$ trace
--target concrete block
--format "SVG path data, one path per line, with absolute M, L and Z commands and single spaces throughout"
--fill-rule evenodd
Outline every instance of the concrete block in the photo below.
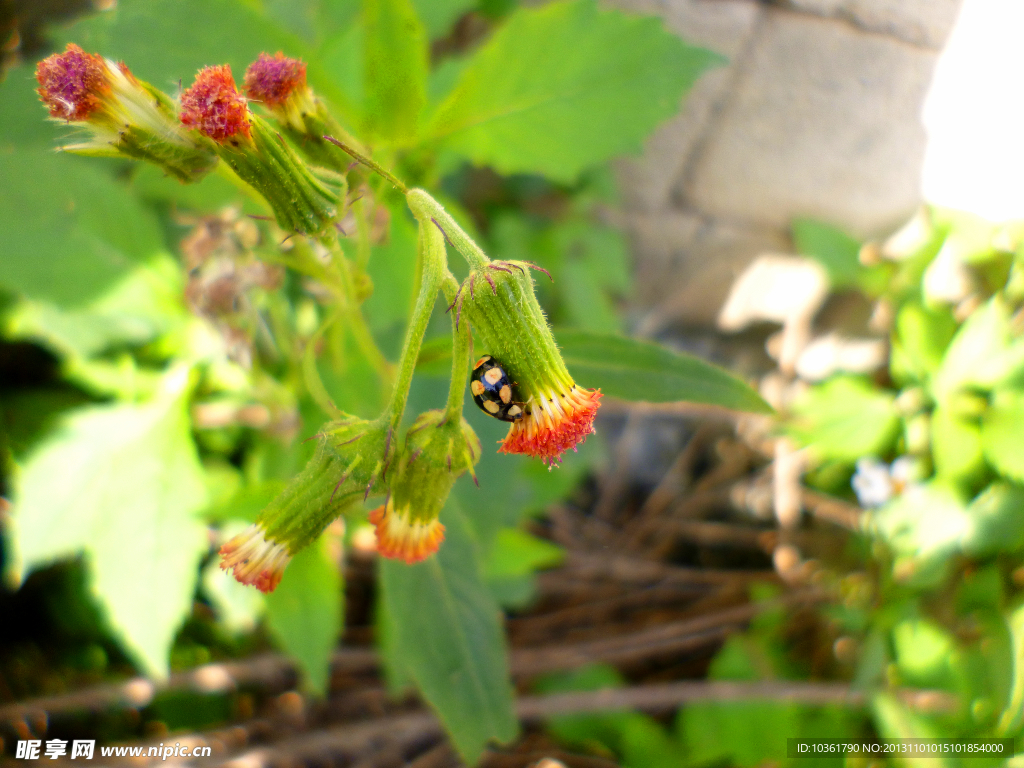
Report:
M 771 8 L 759 29 L 731 95 L 678 194 L 679 203 L 715 218 L 742 221 L 769 228 L 786 228 L 795 216 L 812 216 L 844 226 L 861 237 L 884 231 L 906 219 L 920 200 L 920 176 L 925 138 L 919 114 L 937 57 L 935 53 L 824 18 Z

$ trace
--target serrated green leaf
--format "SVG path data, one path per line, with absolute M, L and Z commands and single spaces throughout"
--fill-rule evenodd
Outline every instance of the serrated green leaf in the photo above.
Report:
M 34 150 L 0 156 L 0 214 L 0 230 L 5 234 L 0 249 L 0 285 L 27 296 L 63 306 L 77 305 L 99 296 L 136 266 L 156 254 L 163 246 L 160 232 L 153 215 L 91 161 Z
M 79 409 L 65 420 L 62 427 L 31 454 L 17 479 L 14 496 L 16 513 L 15 546 L 24 573 L 65 557 L 85 552 L 95 594 L 118 638 L 146 672 L 159 678 L 167 674 L 168 654 L 175 632 L 190 610 L 200 557 L 207 551 L 206 529 L 194 516 L 206 503 L 206 489 L 191 435 L 184 394 L 187 372 L 178 370 L 165 378 L 165 392 L 152 404 L 99 406 Z
M 430 120 L 424 135 L 478 164 L 494 166 L 501 173 L 540 173 L 562 182 L 572 182 L 583 169 L 622 153 L 639 151 L 643 139 L 661 122 L 677 112 L 680 99 L 704 69 L 723 61 L 716 54 L 684 44 L 654 17 L 632 17 L 617 11 L 599 10 L 595 0 L 573 0 L 517 10 L 467 64 L 458 85 Z
M 845 376 L 837 376 L 811 389 L 793 407 L 793 416 L 786 429 L 803 444 L 809 446 L 823 458 L 854 462 L 863 456 L 885 456 L 896 437 L 900 423 L 895 407 L 895 398 L 890 392 L 876 389 L 863 379 Z
M 286 653 L 296 661 L 304 674 L 304 681 L 309 690 L 320 696 L 325 696 L 329 680 L 329 665 L 332 652 L 338 641 L 342 627 L 343 583 L 339 568 L 328 555 L 326 537 L 321 537 L 317 542 L 296 554 L 290 562 L 278 587 L 265 598 L 267 623 L 273 634 Z
M 454 503 L 449 502 L 441 516 L 446 528 L 446 540 L 437 555 L 413 566 L 391 560 L 380 560 L 380 587 L 391 623 L 393 666 L 409 672 L 422 694 L 441 719 L 465 763 L 473 766 L 490 740 L 507 741 L 515 737 L 518 725 L 514 712 L 507 656 L 498 607 L 485 588 L 480 570 L 479 555 L 468 524 Z
M 420 116 L 426 101 L 426 85 L 428 66 L 428 40 L 422 24 L 417 16 L 410 0 L 365 0 L 363 5 L 364 59 L 365 127 L 373 135 L 394 141 L 412 138 L 415 134 Z
M 796 219 L 792 225 L 792 236 L 797 253 L 813 258 L 824 267 L 834 288 L 843 288 L 856 285 L 862 269 L 859 260 L 860 242 L 837 227 L 812 219 Z
M 1012 391 L 1001 391 L 996 394 L 991 405 L 983 419 L 981 437 L 985 455 L 989 462 L 1002 474 L 1017 481 L 1024 481 L 1024 444 L 1021 439 L 1024 434 L 1024 393 Z
M 562 329 L 554 332 L 569 370 L 580 384 L 588 388 L 599 388 L 607 395 L 633 401 L 664 402 L 684 401 L 721 406 L 737 410 L 755 412 L 771 412 L 770 408 L 753 389 L 726 371 L 693 356 L 675 352 L 649 342 L 617 336 Z

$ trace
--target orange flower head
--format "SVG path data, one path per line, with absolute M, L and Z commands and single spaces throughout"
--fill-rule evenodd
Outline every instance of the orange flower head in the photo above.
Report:
M 385 504 L 371 511 L 368 518 L 370 523 L 375 526 L 378 552 L 384 557 L 403 560 L 409 565 L 422 561 L 438 550 L 444 539 L 445 526 L 436 518 L 424 520 L 415 519 L 411 508 L 406 506 L 396 511 L 393 500 L 389 499 Z
M 458 320 L 467 317 L 486 354 L 477 365 L 489 359 L 500 360 L 503 371 L 511 383 L 510 400 L 522 409 L 523 416 L 514 420 L 499 452 L 523 454 L 540 459 L 550 467 L 557 465 L 565 451 L 574 449 L 592 433 L 601 395 L 600 390 L 588 390 L 578 385 L 567 370 L 544 314 L 536 299 L 530 269 L 541 269 L 527 262 L 515 261 L 493 261 L 469 274 L 452 307 Z
M 39 84 L 37 91 L 52 117 L 69 121 L 85 121 L 101 107 L 103 98 L 111 91 L 107 70 L 107 63 L 101 55 L 87 53 L 74 43 L 68 43 L 64 53 L 52 55 L 39 62 L 36 69 L 36 78 Z
M 181 94 L 181 123 L 194 129 L 213 140 L 222 143 L 239 134 L 248 139 L 250 135 L 250 117 L 246 98 L 237 91 L 230 65 L 207 66 L 199 72 L 193 85 Z
M 442 409 L 421 413 L 407 433 L 396 476 L 391 485 L 391 492 L 384 505 L 370 512 L 369 519 L 376 529 L 378 552 L 385 557 L 403 560 L 410 564 L 421 561 L 437 551 L 443 541 L 445 528 L 438 518 L 457 477 L 472 471 L 481 454 L 479 441 L 469 424 L 460 416 L 449 417 Z

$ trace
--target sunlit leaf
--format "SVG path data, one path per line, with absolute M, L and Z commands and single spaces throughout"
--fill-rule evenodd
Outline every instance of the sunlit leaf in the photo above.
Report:
M 1017 481 L 1024 481 L 1024 444 L 1021 439 L 1024 434 L 1024 393 L 1010 391 L 998 392 L 984 417 L 981 435 L 986 458 L 1001 473 Z
M 464 518 L 451 501 L 441 515 L 446 528 L 446 539 L 438 554 L 416 565 L 381 559 L 380 566 L 381 588 L 394 635 L 392 649 L 397 667 L 408 671 L 423 695 L 445 725 L 464 761 L 473 766 L 490 740 L 507 741 L 516 736 L 517 729 L 499 608 L 484 586 L 476 543 Z
M 855 285 L 862 269 L 859 260 L 860 242 L 836 227 L 813 219 L 796 219 L 792 225 L 792 233 L 794 244 L 798 253 L 813 258 L 824 267 L 834 288 L 841 288 Z
M 79 409 L 67 417 L 62 427 L 33 451 L 17 479 L 14 498 L 16 509 L 15 548 L 25 572 L 84 551 L 97 598 L 120 641 L 148 673 L 159 677 L 167 674 L 168 654 L 175 632 L 191 607 L 199 559 L 207 551 L 206 529 L 195 516 L 207 500 L 202 471 L 191 436 L 184 395 L 186 372 L 177 371 L 165 380 L 165 392 L 151 404 L 97 406 Z
M 664 402 L 683 401 L 721 406 L 737 410 L 768 413 L 770 408 L 753 389 L 731 374 L 694 356 L 675 352 L 650 342 L 611 335 L 604 335 L 574 330 L 557 330 L 556 338 L 567 366 L 576 380 L 586 388 L 599 388 L 607 395 L 633 401 Z
M 310 690 L 321 696 L 326 694 L 329 678 L 329 665 L 331 654 L 338 641 L 342 627 L 343 583 L 338 565 L 328 555 L 328 540 L 325 535 L 312 545 L 296 554 L 286 568 L 281 582 L 276 589 L 265 598 L 267 623 L 278 642 L 289 655 L 296 660 L 304 675 L 304 681 Z
M 611 10 L 599 10 L 595 0 L 573 0 L 518 10 L 471 59 L 458 84 L 430 121 L 426 135 L 478 164 L 494 166 L 501 173 L 533 172 L 545 174 L 558 181 L 572 182 L 581 170 L 621 153 L 638 151 L 647 133 L 678 110 L 680 98 L 706 68 L 722 61 L 716 54 L 686 45 L 653 17 L 635 17 Z

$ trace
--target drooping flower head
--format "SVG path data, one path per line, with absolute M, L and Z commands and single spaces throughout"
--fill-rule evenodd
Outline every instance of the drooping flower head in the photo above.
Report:
M 233 137 L 239 136 L 250 139 L 250 116 L 246 99 L 237 89 L 230 65 L 207 66 L 199 72 L 193 85 L 181 93 L 181 122 L 217 142 L 224 142 Z
M 239 582 L 270 592 L 277 586 L 291 557 L 317 539 L 331 522 L 376 487 L 382 473 L 387 445 L 387 434 L 373 423 L 354 418 L 348 418 L 334 424 L 334 431 L 319 434 L 316 452 L 305 468 L 259 515 L 253 525 L 224 544 L 220 550 L 222 569 L 230 570 Z M 339 434 L 347 439 L 339 440 Z
M 154 162 L 165 171 L 186 182 L 198 180 L 216 164 L 217 158 L 210 148 L 183 129 L 178 120 L 175 106 L 170 97 L 135 77 L 127 66 L 84 51 L 77 45 L 69 44 L 63 53 L 51 55 L 37 64 L 38 93 L 52 119 L 85 129 L 89 135 L 88 141 L 62 147 L 66 151 L 90 155 L 124 156 Z
M 408 431 L 398 471 L 385 504 L 370 512 L 369 519 L 376 529 L 378 552 L 385 557 L 402 560 L 410 564 L 421 561 L 437 551 L 443 541 L 445 528 L 438 518 L 456 479 L 467 471 L 471 473 L 481 454 L 479 440 L 464 418 L 449 419 L 443 410 L 422 413 Z
M 536 299 L 530 269 L 539 269 L 524 261 L 494 261 L 472 272 L 463 284 L 451 310 L 460 318 L 468 319 L 485 353 L 501 360 L 518 400 L 523 402 L 525 415 L 513 423 L 500 449 L 503 453 L 517 453 L 539 458 L 551 467 L 557 464 L 565 451 L 574 449 L 592 433 L 601 393 L 580 387 L 568 372 L 543 312 Z
M 309 90 L 306 81 L 306 64 L 300 60 L 287 57 L 281 52 L 273 56 L 263 53 L 247 69 L 244 79 L 244 89 L 249 98 L 259 101 L 268 109 L 275 110 L 283 106 L 290 100 L 306 97 Z

